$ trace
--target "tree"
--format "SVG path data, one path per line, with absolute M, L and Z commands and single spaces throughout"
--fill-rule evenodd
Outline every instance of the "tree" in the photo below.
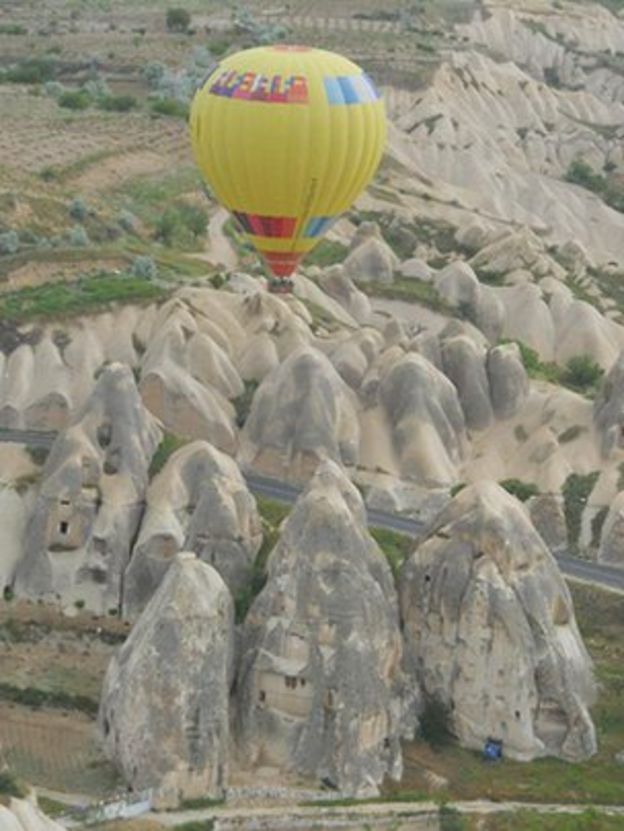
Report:
M 172 8 L 167 10 L 166 17 L 166 23 L 168 31 L 177 32 L 186 32 L 190 25 L 191 21 L 191 17 L 188 11 L 183 8 Z

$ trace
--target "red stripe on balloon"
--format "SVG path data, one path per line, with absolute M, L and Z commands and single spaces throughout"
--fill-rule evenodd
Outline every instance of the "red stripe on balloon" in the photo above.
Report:
M 261 252 L 273 274 L 279 277 L 289 277 L 296 269 L 298 264 L 302 257 L 302 254 L 290 252 Z

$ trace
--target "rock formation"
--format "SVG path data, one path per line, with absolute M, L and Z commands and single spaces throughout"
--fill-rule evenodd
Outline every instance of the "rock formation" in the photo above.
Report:
M 453 337 L 442 341 L 442 364 L 446 375 L 454 384 L 457 389 L 466 424 L 469 429 L 483 430 L 491 423 L 493 415 L 488 377 L 485 368 L 484 352 L 469 338 L 465 336 Z
M 610 507 L 603 526 L 598 553 L 598 562 L 624 567 L 624 492 L 619 492 Z
M 365 324 L 369 320 L 371 313 L 371 306 L 368 297 L 356 287 L 353 281 L 345 273 L 344 268 L 340 265 L 333 265 L 325 270 L 319 277 L 318 281 L 323 291 L 338 302 L 358 323 Z
M 228 781 L 228 700 L 233 658 L 233 606 L 229 591 L 215 570 L 197 559 L 194 554 L 186 552 L 177 555 L 161 584 L 133 628 L 127 640 L 111 660 L 104 680 L 98 720 L 107 754 L 120 770 L 128 784 L 137 789 L 153 788 L 158 806 L 176 806 L 183 798 L 221 798 Z
M 18 567 L 15 585 L 16 593 L 23 596 L 83 603 L 89 609 L 102 613 L 119 608 L 122 576 L 129 558 L 131 541 L 136 534 L 142 513 L 150 462 L 162 436 L 159 426 L 141 402 L 132 372 L 126 365 L 112 364 L 103 370 L 90 397 L 76 416 L 71 427 L 58 435 L 46 462 L 34 510 L 27 527 L 24 546 L 25 554 Z
M 569 543 L 564 508 L 563 497 L 558 494 L 540 494 L 532 497 L 528 500 L 527 505 L 531 521 L 552 554 L 566 553 L 569 548 Z
M 398 269 L 399 260 L 387 243 L 375 236 L 371 236 L 361 243 L 348 255 L 343 264 L 344 275 L 355 282 L 376 282 L 386 284 L 392 283 L 394 279 L 394 271 Z
M 457 468 L 463 456 L 465 445 L 465 421 L 455 388 L 451 381 L 424 358 L 418 354 L 410 353 L 393 365 L 382 378 L 379 391 L 379 398 L 391 426 L 393 443 L 400 462 L 401 477 L 413 479 L 429 485 L 455 481 Z
M 396 598 L 391 572 L 379 548 L 367 532 L 364 505 L 358 492 L 333 462 L 321 465 L 283 527 L 281 537 L 268 562 L 268 582 L 252 606 L 245 621 L 238 685 L 239 744 L 247 762 L 271 764 L 330 782 L 347 794 L 374 792 L 386 774 L 396 777 L 401 771 L 399 733 L 402 711 L 401 643 Z
M 233 453 L 236 448 L 236 434 L 233 422 L 234 410 L 228 399 L 241 395 L 243 383 L 225 351 L 209 332 L 203 331 L 184 303 L 175 300 L 162 309 L 141 364 L 140 392 L 146 407 L 157 416 L 168 430 L 176 435 L 205 439 L 226 452 Z
M 308 346 L 297 349 L 266 377 L 254 395 L 251 410 L 243 433 L 242 456 L 244 462 L 260 472 L 280 478 L 307 478 L 322 459 L 327 458 L 347 464 L 355 464 L 358 458 L 359 430 L 354 395 L 324 355 Z
M 498 418 L 505 419 L 514 416 L 525 402 L 529 391 L 529 383 L 526 371 L 517 344 L 504 344 L 490 350 L 487 357 L 487 373 L 491 402 L 494 414 Z
M 607 458 L 615 449 L 624 448 L 624 350 L 605 378 L 594 404 L 594 422 L 600 436 L 603 456 Z
M 523 761 L 550 754 L 576 762 L 596 752 L 596 736 L 588 710 L 594 699 L 592 667 L 576 625 L 571 596 L 555 562 L 529 520 L 522 505 L 495 484 L 485 481 L 462 490 L 441 514 L 400 573 L 399 589 L 407 659 L 413 678 L 421 682 L 427 695 L 442 702 L 449 710 L 453 729 L 462 744 L 479 750 L 490 736 L 504 741 L 504 754 Z
M 147 604 L 169 567 L 175 554 L 181 550 L 193 551 L 202 560 L 216 569 L 234 596 L 248 583 L 255 556 L 262 542 L 262 527 L 255 501 L 234 461 L 205 442 L 197 441 L 185 446 L 172 455 L 163 469 L 153 480 L 147 492 L 145 513 L 134 549 L 123 579 L 123 615 L 135 618 Z

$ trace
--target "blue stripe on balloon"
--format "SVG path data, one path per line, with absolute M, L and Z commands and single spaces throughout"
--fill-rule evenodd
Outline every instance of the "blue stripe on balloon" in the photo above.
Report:
M 335 221 L 335 217 L 330 217 L 323 216 L 319 217 L 314 217 L 310 219 L 306 225 L 304 232 L 304 237 L 310 238 L 322 235 L 331 225 Z
M 351 104 L 362 103 L 357 93 L 357 91 L 353 83 L 351 78 L 344 76 L 337 78 L 343 94 L 345 104 Z
M 339 83 L 339 79 L 335 77 L 325 77 L 324 82 L 329 105 L 341 105 L 345 103 L 341 87 Z
M 350 76 L 326 77 L 324 81 L 327 98 L 330 105 L 345 105 L 375 102 L 380 96 L 367 74 L 363 73 L 358 75 Z

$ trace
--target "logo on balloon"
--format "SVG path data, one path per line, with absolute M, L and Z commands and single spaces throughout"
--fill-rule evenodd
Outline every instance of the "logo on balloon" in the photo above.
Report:
M 308 104 L 308 89 L 307 78 L 303 76 L 294 76 L 284 77 L 280 75 L 268 76 L 253 72 L 239 72 L 231 70 L 226 70 L 220 74 L 210 87 L 210 94 L 237 99 L 270 103 L 303 104 Z

